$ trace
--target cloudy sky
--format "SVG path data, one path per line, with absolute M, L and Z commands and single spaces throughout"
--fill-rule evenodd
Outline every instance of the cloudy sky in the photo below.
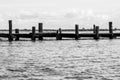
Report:
M 115 19 L 119 19 L 120 7 L 120 1 L 118 0 L 0 0 L 0 24 L 1 24 L 0 28 L 7 28 L 7 21 L 8 19 L 12 19 L 14 22 L 15 29 L 16 27 L 23 28 L 31 28 L 31 26 L 37 26 L 38 21 L 39 22 L 43 22 L 45 27 L 48 28 L 56 28 L 60 27 L 67 28 L 74 26 L 74 24 L 79 24 L 80 26 L 88 28 L 94 24 L 102 26 L 103 28 L 106 26 L 107 22 L 108 21 L 112 20 L 111 21 L 115 22 L 115 25 L 119 25 L 118 21 L 120 21 Z

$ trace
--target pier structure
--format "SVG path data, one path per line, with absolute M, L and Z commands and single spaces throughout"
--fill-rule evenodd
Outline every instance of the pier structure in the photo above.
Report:
M 110 39 L 116 38 L 120 36 L 120 33 L 113 33 L 113 23 L 111 22 L 108 23 L 109 27 L 108 31 L 109 30 L 108 34 L 107 32 L 105 33 L 100 33 L 100 27 L 95 25 L 94 23 L 92 31 L 92 33 L 83 33 L 79 32 L 82 30 L 79 29 L 79 25 L 77 24 L 75 24 L 75 28 L 74 31 L 73 29 L 74 33 L 70 33 L 68 32 L 72 30 L 70 29 L 64 30 L 60 28 L 58 30 L 54 30 L 54 32 L 49 32 L 51 31 L 47 32 L 44 32 L 43 25 L 43 23 L 38 23 L 38 28 L 37 30 L 35 26 L 33 26 L 30 33 L 20 33 L 20 30 L 19 29 L 15 29 L 15 33 L 13 33 L 13 29 L 12 20 L 9 20 L 8 23 L 9 29 L 8 31 L 10 32 L 6 33 L 0 33 L 0 37 L 7 38 L 8 38 L 8 41 L 14 41 L 12 40 L 19 41 L 21 37 L 22 38 L 31 38 L 32 41 L 35 41 L 36 39 L 40 40 L 44 40 L 44 37 L 55 37 L 57 41 L 58 40 L 62 40 L 64 38 L 74 38 L 76 40 L 80 40 L 80 38 L 85 37 L 89 37 L 87 38 L 91 37 L 96 40 L 98 40 L 102 37 L 108 37 Z M 67 33 L 64 33 L 65 32 Z

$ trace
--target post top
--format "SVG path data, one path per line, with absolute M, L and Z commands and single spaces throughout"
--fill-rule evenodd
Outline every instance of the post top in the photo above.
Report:
M 112 21 L 110 21 L 109 24 L 112 24 Z
M 38 23 L 39 25 L 43 25 L 43 23 Z
M 99 28 L 99 26 L 96 26 L 96 28 Z
M 78 24 L 75 24 L 75 26 L 78 26 Z

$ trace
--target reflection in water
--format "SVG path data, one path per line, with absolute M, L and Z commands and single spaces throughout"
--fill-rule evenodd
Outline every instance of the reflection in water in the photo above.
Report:
M 119 50 L 120 45 L 120 41 L 116 39 L 117 40 L 102 40 L 98 41 L 90 40 L 82 40 L 76 41 L 72 40 L 54 41 L 37 41 L 35 42 L 27 41 L 1 42 L 0 43 L 0 80 L 119 80 L 120 78 L 120 52 L 120 48 Z

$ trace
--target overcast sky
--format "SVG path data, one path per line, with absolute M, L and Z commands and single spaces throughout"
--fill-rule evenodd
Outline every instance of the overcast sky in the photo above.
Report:
M 112 16 L 120 13 L 120 1 L 118 0 L 0 0 L 0 21 L 4 21 L 8 19 L 16 19 L 20 21 L 17 21 L 22 23 L 24 22 L 28 22 L 30 19 L 32 22 L 39 21 L 47 22 L 46 24 L 50 22 L 52 26 L 55 26 L 57 24 L 62 24 L 67 25 L 71 23 L 71 22 L 76 23 L 87 24 L 92 23 L 90 24 L 97 23 L 99 20 L 105 22 L 105 20 L 107 20 L 111 18 L 111 14 Z M 55 25 L 52 25 L 54 21 Z M 62 26 L 64 25 L 59 25 Z M 23 20 L 25 21 L 22 21 Z M 90 22 L 91 21 L 93 22 Z
M 4 11 L 8 10 L 9 7 L 9 10 L 14 10 L 14 11 L 18 10 L 16 11 L 24 9 L 34 10 L 32 9 L 36 10 L 51 11 L 60 11 L 73 9 L 86 10 L 92 9 L 90 10 L 105 12 L 118 9 L 120 7 L 119 3 L 120 5 L 120 1 L 118 0 L 0 0 L 0 8 L 3 12 Z

